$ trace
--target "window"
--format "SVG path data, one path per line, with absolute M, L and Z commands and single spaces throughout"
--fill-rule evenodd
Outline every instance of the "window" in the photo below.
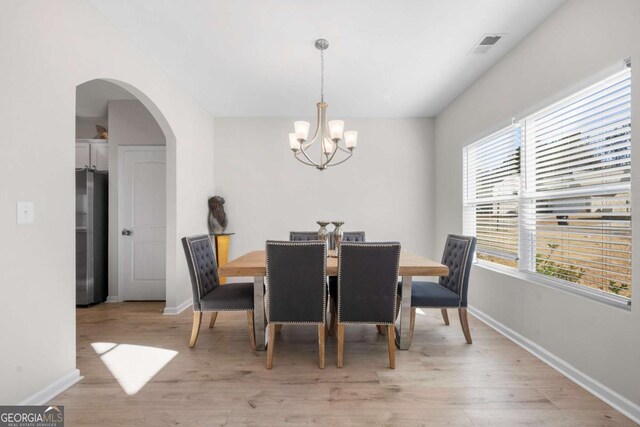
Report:
M 631 296 L 631 106 L 630 67 L 562 101 L 523 119 L 519 125 L 511 126 L 464 149 L 464 232 L 478 236 L 478 258 L 517 268 L 530 274 L 546 276 L 571 286 L 587 287 L 626 298 Z
M 520 185 L 520 158 L 521 132 L 519 126 L 511 126 L 464 149 L 464 214 L 465 234 L 477 236 L 477 254 L 478 258 L 496 262 L 516 267 L 518 256 L 518 212 Z

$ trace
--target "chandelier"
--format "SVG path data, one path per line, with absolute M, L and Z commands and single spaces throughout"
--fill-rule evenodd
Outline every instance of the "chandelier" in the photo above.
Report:
M 324 170 L 328 167 L 335 166 L 345 162 L 352 156 L 357 143 L 357 131 L 344 131 L 344 120 L 334 120 L 327 122 L 327 110 L 328 104 L 324 102 L 324 58 L 323 54 L 330 44 L 324 39 L 317 39 L 314 46 L 320 50 L 321 64 L 321 98 L 317 105 L 317 124 L 315 132 L 311 140 L 307 139 L 311 123 L 304 121 L 294 121 L 295 132 L 289 134 L 289 142 L 295 158 L 306 165 L 313 166 L 319 170 Z M 319 147 L 319 162 L 312 160 L 311 147 Z M 340 156 L 336 157 L 337 152 L 341 152 Z

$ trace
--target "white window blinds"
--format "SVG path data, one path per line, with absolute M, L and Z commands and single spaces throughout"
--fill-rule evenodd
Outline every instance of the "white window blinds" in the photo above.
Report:
M 477 236 L 477 257 L 513 266 L 518 257 L 518 201 L 520 185 L 520 153 L 521 131 L 519 126 L 510 126 L 464 149 L 464 233 Z
M 521 201 L 521 269 L 625 296 L 630 296 L 631 276 L 631 214 L 630 185 L 631 163 L 630 68 L 563 101 L 525 119 L 525 131 L 523 171 L 524 183 Z

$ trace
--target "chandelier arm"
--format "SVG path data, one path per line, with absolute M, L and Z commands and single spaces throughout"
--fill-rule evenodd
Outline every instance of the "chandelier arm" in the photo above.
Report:
M 335 143 L 336 147 L 333 150 L 330 157 L 328 157 L 326 161 L 326 165 L 329 165 L 332 160 L 337 152 L 338 147 L 339 148 L 337 143 Z
M 304 150 L 301 149 L 300 151 L 309 162 L 314 166 L 318 167 L 322 166 L 322 164 L 318 164 L 312 160 L 311 159 Z M 297 156 L 296 154 L 296 158 L 301 161 Z
M 316 128 L 314 134 L 310 141 L 305 146 L 305 148 L 313 144 L 316 140 L 320 131 L 321 123 L 320 118 L 321 120 L 321 109 L 320 105 L 317 105 L 317 109 Z
M 311 166 L 317 167 L 317 165 L 307 162 L 304 162 L 306 161 L 300 159 L 297 155 L 294 155 L 295 159 L 302 163 L 306 165 Z
M 350 152 L 349 156 L 342 160 L 336 163 L 333 164 L 329 164 L 325 167 L 331 167 L 339 165 L 345 162 L 351 158 L 353 154 L 353 152 Z
M 351 151 L 347 149 L 345 149 L 341 147 L 337 144 L 336 144 L 339 150 L 348 154 L 352 154 L 352 151 Z

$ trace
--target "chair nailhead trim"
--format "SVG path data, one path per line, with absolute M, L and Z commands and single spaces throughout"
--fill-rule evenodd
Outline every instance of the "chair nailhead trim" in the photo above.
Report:
M 271 241 L 266 243 L 267 245 L 282 246 L 289 246 L 293 247 L 298 246 L 318 246 L 321 244 L 314 241 L 279 242 Z M 323 319 L 321 323 L 317 322 L 287 322 L 287 324 L 326 324 L 326 292 L 323 288 Z M 326 286 L 327 278 L 326 271 L 327 249 L 326 244 L 321 243 L 324 247 L 323 252 L 324 265 L 323 282 L 325 288 Z M 268 284 L 269 272 L 270 271 L 269 264 L 269 251 L 265 249 L 266 271 L 266 275 L 267 279 L 264 284 Z M 266 313 L 267 323 L 269 323 L 270 307 L 270 293 L 267 286 L 267 298 Z M 257 302 L 254 301 L 254 307 Z M 277 322 L 281 324 L 285 322 Z
M 337 293 L 338 298 L 336 299 L 338 311 L 337 315 L 338 323 L 363 324 L 385 324 L 387 323 L 373 321 L 351 322 L 341 322 L 341 306 L 339 303 L 339 298 L 341 286 L 341 275 L 342 253 L 339 249 L 338 258 L 338 276 Z M 390 243 L 386 244 L 382 243 L 378 244 L 374 243 L 354 242 L 344 242 L 340 245 L 351 246 L 376 247 L 391 247 L 400 246 L 396 243 Z M 397 290 L 394 294 L 393 315 L 394 320 L 397 316 L 396 308 L 397 306 Z M 397 287 L 397 279 L 399 276 L 399 269 L 400 249 L 398 252 L 397 262 L 396 279 L 394 283 Z M 389 323 L 394 325 L 395 323 Z
M 207 236 L 200 236 L 202 237 L 197 237 L 193 239 L 187 239 L 188 249 L 189 247 L 189 252 L 195 275 L 198 292 L 199 304 L 202 294 L 202 290 L 200 281 L 200 277 L 198 273 L 197 266 L 197 261 L 194 256 L 192 244 L 196 242 L 203 241 L 201 240 L 205 239 L 209 240 Z

